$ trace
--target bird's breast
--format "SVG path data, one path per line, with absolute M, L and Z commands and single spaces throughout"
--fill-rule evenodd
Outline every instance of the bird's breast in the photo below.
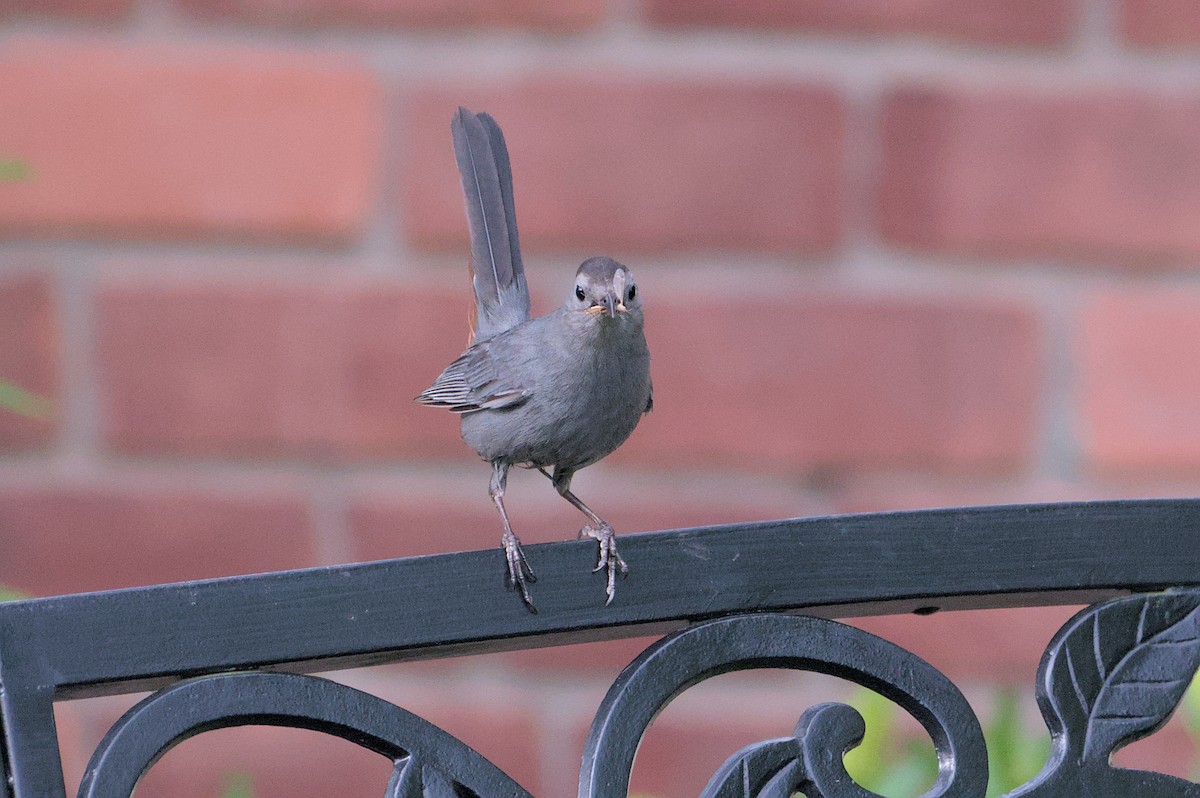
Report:
M 626 440 L 638 423 L 649 397 L 649 355 L 639 326 L 628 329 L 615 327 L 600 331 L 608 335 L 546 335 L 537 346 L 525 347 L 521 358 L 508 363 L 514 377 L 530 389 L 528 399 L 518 406 L 469 414 L 462 419 L 463 437 L 486 459 L 574 469 L 590 465 L 613 451 Z

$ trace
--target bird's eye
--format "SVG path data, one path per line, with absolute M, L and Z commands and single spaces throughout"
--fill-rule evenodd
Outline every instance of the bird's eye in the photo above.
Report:
M 635 298 L 637 292 L 636 285 L 631 285 L 628 291 L 628 300 L 631 301 Z
M 585 292 L 581 286 L 577 286 L 575 289 L 575 295 L 577 299 L 581 301 L 585 300 Z

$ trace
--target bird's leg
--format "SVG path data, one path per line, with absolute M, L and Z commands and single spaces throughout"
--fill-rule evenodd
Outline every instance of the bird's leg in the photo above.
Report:
M 595 513 L 568 489 L 574 472 L 555 469 L 553 476 L 543 468 L 538 469 L 552 481 L 557 492 L 587 517 L 591 523 L 580 530 L 579 537 L 587 536 L 597 540 L 599 547 L 598 563 L 593 572 L 605 570 L 607 578 L 606 593 L 606 605 L 610 604 L 615 596 L 615 581 L 618 570 L 624 578 L 630 570 L 618 552 L 615 533 L 612 527 Z
M 537 613 L 526 584 L 536 582 L 536 578 L 521 548 L 520 541 L 513 532 L 504 506 L 503 498 L 509 464 L 501 462 L 494 462 L 492 476 L 489 488 L 489 494 L 499 511 L 505 530 L 502 536 L 502 544 L 505 551 L 507 563 L 507 573 L 506 584 L 508 588 L 519 590 L 524 603 L 531 612 Z

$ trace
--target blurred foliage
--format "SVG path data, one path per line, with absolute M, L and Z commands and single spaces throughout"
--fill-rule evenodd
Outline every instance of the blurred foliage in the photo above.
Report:
M 44 420 L 50 417 L 53 411 L 53 402 L 48 398 L 26 390 L 10 382 L 0 379 L 0 408 L 31 418 Z
M 991 717 L 983 730 L 988 749 L 989 783 L 986 798 L 993 798 L 1015 789 L 1033 779 L 1049 759 L 1050 748 L 1049 733 L 1044 730 L 1032 735 L 1022 726 L 1020 708 L 1016 691 L 1011 687 L 1003 687 L 996 692 Z
M 219 798 L 255 798 L 253 778 L 250 774 L 237 772 L 224 775 L 222 791 Z
M 0 157 L 0 182 L 12 182 L 28 180 L 31 176 L 31 170 L 28 164 L 24 161 L 17 159 L 13 159 Z
M 904 735 L 897 732 L 897 720 L 903 710 L 872 691 L 862 689 L 848 701 L 862 714 L 867 726 L 867 732 L 861 745 L 845 755 L 847 769 L 859 784 L 889 798 L 905 798 L 918 795 L 932 784 L 936 774 L 936 759 L 932 744 L 921 734 Z M 1048 732 L 1032 734 L 1024 727 L 1016 691 L 1008 687 L 996 691 L 990 716 L 984 726 L 989 762 L 988 798 L 994 798 L 1025 784 L 1035 777 L 1047 760 L 1050 748 Z M 1200 676 L 1198 672 L 1180 705 L 1178 718 L 1193 744 L 1192 780 L 1200 782 Z
M 877 693 L 864 688 L 857 691 L 847 702 L 861 714 L 866 724 L 866 732 L 861 744 L 846 754 L 845 761 L 847 770 L 854 780 L 868 789 L 892 798 L 919 795 L 933 783 L 937 773 L 937 758 L 931 742 L 921 736 L 901 734 L 897 728 L 901 712 L 899 707 Z
M 1191 739 L 1194 756 L 1190 771 L 1190 777 L 1192 781 L 1200 782 L 1200 671 L 1193 676 L 1192 683 L 1181 702 L 1180 717 L 1184 728 Z
M 28 594 L 3 584 L 0 584 L 0 602 L 4 602 L 20 600 L 31 598 Z

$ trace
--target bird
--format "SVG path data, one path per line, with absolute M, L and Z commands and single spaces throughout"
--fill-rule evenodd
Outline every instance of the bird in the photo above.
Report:
M 519 247 L 510 158 L 500 126 L 490 115 L 459 108 L 451 123 L 452 139 L 463 191 L 471 245 L 470 261 L 475 303 L 470 346 L 442 372 L 415 401 L 459 413 L 462 438 L 492 469 L 488 493 L 503 523 L 502 543 L 506 560 L 505 586 L 518 592 L 527 610 L 537 613 L 528 585 L 537 580 L 508 518 L 504 500 L 508 471 L 514 466 L 536 469 L 550 480 L 556 492 L 588 518 L 578 536 L 596 539 L 600 550 L 594 572 L 605 572 L 605 606 L 614 600 L 617 574 L 628 575 L 629 567 L 618 552 L 614 529 L 570 490 L 573 474 L 616 450 L 631 434 L 644 414 L 653 409 L 653 390 L 641 297 L 631 269 L 609 257 L 590 257 L 579 265 L 565 303 L 545 316 L 531 317 L 530 298 Z

